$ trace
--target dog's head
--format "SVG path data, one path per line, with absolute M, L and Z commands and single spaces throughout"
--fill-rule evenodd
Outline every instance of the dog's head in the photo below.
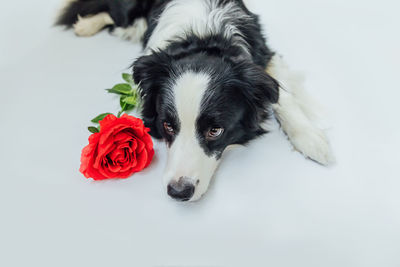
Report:
M 154 52 L 153 54 L 141 57 L 133 64 L 134 81 L 140 85 L 143 105 L 142 114 L 146 126 L 150 128 L 153 137 L 165 139 L 169 148 L 168 161 L 164 177 L 165 186 L 168 193 L 172 198 L 183 201 L 193 201 L 199 199 L 206 191 L 224 150 L 229 146 L 235 144 L 244 144 L 266 132 L 260 124 L 268 118 L 271 103 L 276 103 L 278 99 L 278 83 L 261 68 L 250 61 L 245 59 L 232 61 L 224 58 L 199 53 L 182 57 L 175 57 L 163 52 Z

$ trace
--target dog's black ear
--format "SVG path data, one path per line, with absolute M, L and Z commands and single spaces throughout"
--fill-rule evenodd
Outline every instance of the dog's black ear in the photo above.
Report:
M 258 104 L 264 106 L 263 103 L 270 104 L 274 104 L 278 102 L 279 98 L 279 83 L 272 77 L 261 67 L 253 63 L 249 63 L 248 61 L 243 61 L 238 63 L 235 67 L 240 76 L 240 80 L 244 81 L 251 86 L 252 90 L 245 92 L 250 94 L 248 96 L 254 98 Z
M 242 61 L 235 65 L 236 72 L 239 76 L 239 80 L 242 84 L 240 90 L 242 96 L 248 109 L 248 110 L 243 121 L 248 129 L 256 135 L 259 135 L 265 133 L 260 124 L 268 118 L 271 114 L 271 104 L 277 103 L 279 98 L 279 83 L 273 78 L 261 67 L 253 63 L 246 61 Z
M 150 128 L 150 134 L 156 138 L 162 138 L 160 130 L 157 124 L 158 114 L 157 110 L 158 108 L 159 96 L 163 88 L 163 84 L 165 84 L 166 79 L 169 75 L 168 60 L 167 55 L 159 53 L 153 53 L 153 54 L 141 57 L 136 60 L 133 65 L 133 78 L 135 82 L 139 87 L 142 105 L 142 116 L 146 127 Z

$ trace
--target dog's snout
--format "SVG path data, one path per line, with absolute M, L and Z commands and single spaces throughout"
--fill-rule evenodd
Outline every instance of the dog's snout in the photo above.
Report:
M 171 182 L 168 186 L 167 191 L 168 189 L 168 195 L 177 200 L 184 201 L 189 201 L 192 197 L 193 196 L 195 191 L 195 187 L 192 182 L 188 178 L 184 177 L 181 177 L 177 182 L 175 181 Z

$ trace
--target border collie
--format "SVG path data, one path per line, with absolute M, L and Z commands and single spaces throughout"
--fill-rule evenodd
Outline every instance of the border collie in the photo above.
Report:
M 249 11 L 243 0 L 69 0 L 58 19 L 57 24 L 73 27 L 77 36 L 90 36 L 107 27 L 114 34 L 134 41 L 141 40 L 144 48 L 143 55 L 133 63 L 133 79 L 140 87 L 143 105 L 142 116 L 146 126 L 150 128 L 152 137 L 166 140 L 169 150 L 168 161 L 164 177 L 167 194 L 178 201 L 197 201 L 206 191 L 225 149 L 232 145 L 243 145 L 267 132 L 263 126 L 273 113 L 296 150 L 313 160 L 325 165 L 331 163 L 333 159 L 329 143 L 325 133 L 315 126 L 313 105 L 303 90 L 301 81 L 295 73 L 289 70 L 281 58 L 268 48 L 260 26 L 258 16 Z

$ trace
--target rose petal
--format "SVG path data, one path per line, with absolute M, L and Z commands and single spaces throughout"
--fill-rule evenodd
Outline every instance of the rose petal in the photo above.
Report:
M 100 122 L 100 133 L 93 134 L 89 138 L 89 144 L 82 150 L 80 171 L 88 178 L 91 177 L 96 180 L 119 177 L 126 178 L 135 172 L 140 171 L 149 165 L 154 155 L 153 143 L 149 134 L 149 129 L 144 127 L 143 121 L 137 118 L 124 114 L 120 119 L 113 115 L 109 115 Z

